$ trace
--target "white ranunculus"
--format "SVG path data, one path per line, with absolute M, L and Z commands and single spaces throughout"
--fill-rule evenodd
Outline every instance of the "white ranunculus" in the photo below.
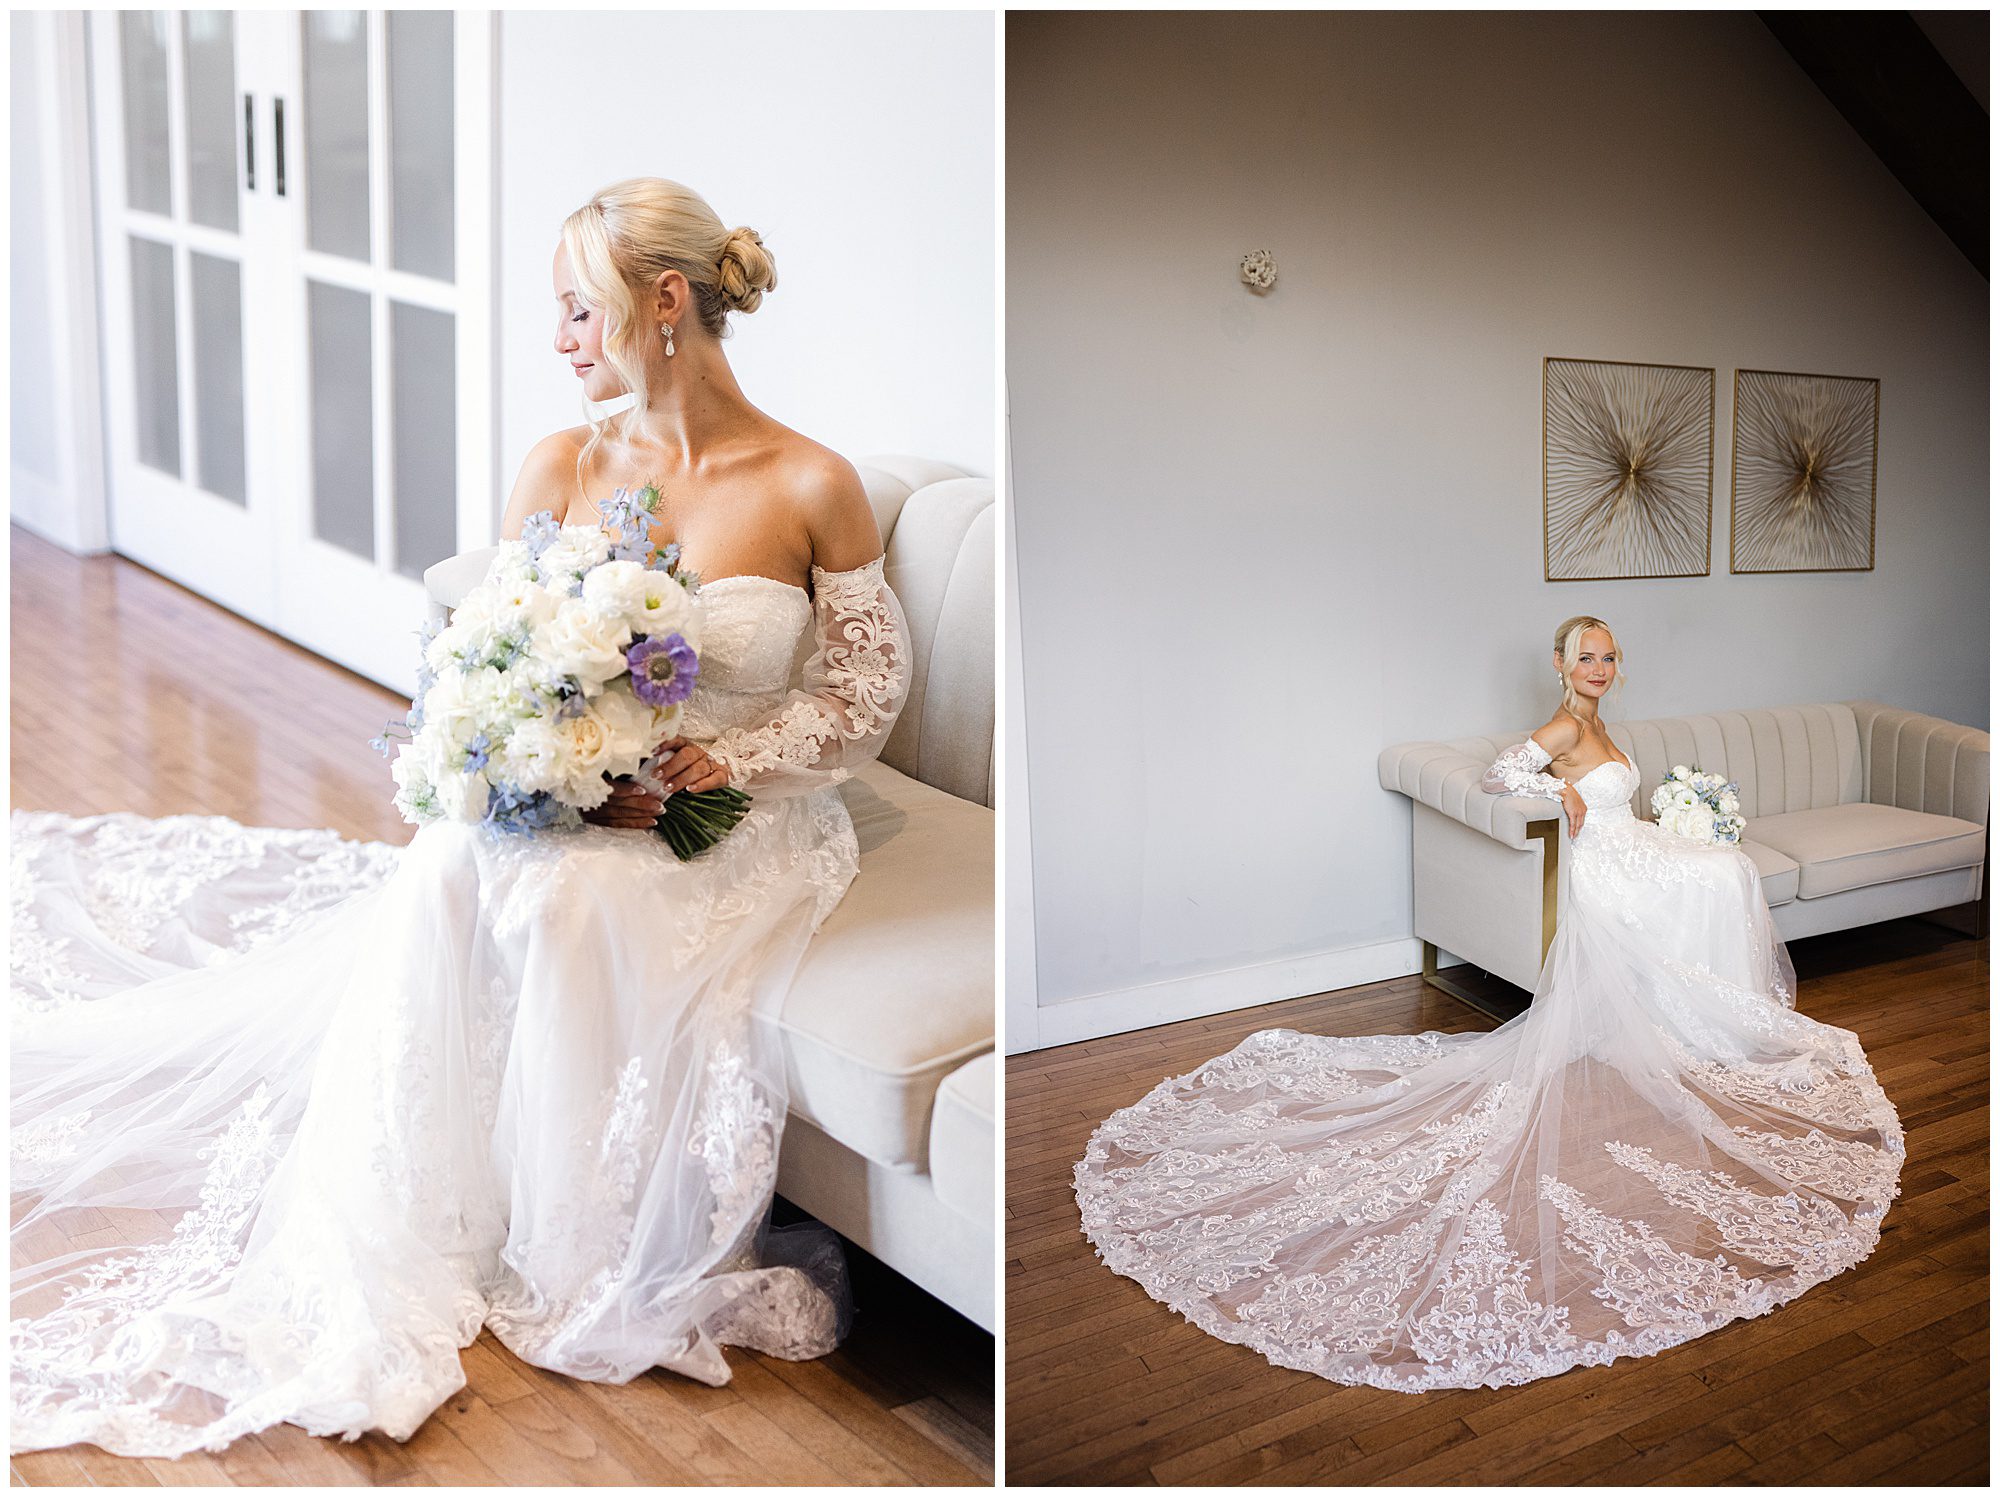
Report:
M 513 723 L 540 710 L 530 672 L 518 667 L 507 670 L 483 669 L 467 673 L 462 689 L 473 714 L 490 738 L 496 738 L 510 729 Z
M 643 633 L 644 601 L 646 569 L 637 562 L 629 560 L 613 560 L 596 567 L 585 577 L 581 595 L 583 602 L 603 616 L 620 621 L 630 630 Z
M 392 775 L 398 787 L 395 802 L 397 810 L 408 821 L 420 825 L 438 818 L 441 813 L 437 803 L 433 783 L 424 770 L 421 757 L 413 743 L 404 743 L 392 765 Z
M 1724 791 L 1719 798 L 1720 807 L 1723 812 L 1732 815 L 1740 811 L 1740 801 L 1737 793 L 1730 791 Z
M 449 819 L 462 822 L 477 821 L 484 817 L 489 800 L 490 783 L 483 770 L 469 774 L 461 771 L 447 775 L 436 784 L 436 797 L 443 814 Z
M 531 645 L 532 652 L 556 670 L 577 680 L 586 696 L 595 697 L 607 682 L 627 670 L 625 653 L 631 642 L 631 631 L 619 620 L 606 617 L 578 601 L 569 601 L 553 617 L 535 630 Z
M 540 576 L 544 583 L 560 592 L 574 594 L 576 581 L 591 569 L 609 559 L 611 547 L 610 536 L 598 526 L 563 526 L 557 537 L 542 552 L 539 558 Z
M 442 673 L 453 667 L 457 656 L 466 650 L 468 643 L 467 631 L 452 624 L 445 627 L 425 649 L 425 662 L 433 673 Z
M 514 587 L 526 582 L 537 582 L 537 571 L 533 555 L 524 540 L 514 539 L 501 542 L 482 583 L 486 586 Z
M 564 747 L 552 718 L 539 716 L 526 719 L 516 724 L 494 758 L 492 770 L 500 780 L 527 792 L 550 792 L 558 790 L 564 782 Z
M 1682 764 L 1675 764 L 1670 771 L 1670 779 L 1685 781 L 1690 773 L 1689 767 Z
M 1673 795 L 1673 804 L 1683 810 L 1692 808 L 1699 803 L 1699 799 L 1691 787 L 1683 785 L 1675 789 Z
M 563 600 L 562 596 L 529 577 L 478 589 L 464 600 L 454 614 L 454 623 L 478 621 L 486 623 L 494 634 L 505 634 L 521 628 L 531 629 L 553 617 Z
M 423 703 L 424 727 L 420 739 L 430 739 L 440 745 L 461 747 L 482 730 L 479 707 L 469 692 L 466 673 L 452 669 L 440 675 L 425 695 Z

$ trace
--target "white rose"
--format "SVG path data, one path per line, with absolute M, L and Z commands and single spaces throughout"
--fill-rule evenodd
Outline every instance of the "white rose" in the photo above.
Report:
M 700 646 L 701 611 L 697 601 L 682 584 L 663 572 L 647 571 L 641 605 L 633 624 L 636 632 L 653 637 L 678 632 L 690 646 L 698 651 Z
M 563 526 L 557 537 L 540 555 L 538 564 L 542 581 L 560 592 L 574 594 L 577 579 L 609 557 L 611 546 L 610 536 L 598 526 Z
M 608 739 L 608 767 L 613 774 L 629 774 L 666 734 L 656 731 L 655 711 L 633 697 L 628 686 L 621 684 L 593 699 L 592 706 Z
M 531 646 L 534 655 L 580 683 L 586 696 L 597 696 L 604 684 L 627 670 L 625 653 L 631 642 L 630 630 L 619 620 L 608 619 L 579 602 L 568 602 L 549 620 L 535 630 Z
M 556 718 L 556 742 L 562 743 L 562 778 L 572 784 L 596 778 L 612 766 L 612 754 L 616 745 L 612 731 L 594 706 L 586 706 L 582 712 Z
M 1670 769 L 1670 778 L 1675 780 L 1684 781 L 1690 776 L 1689 766 L 1678 764 Z
M 1740 801 L 1736 792 L 1724 791 L 1720 797 L 1720 806 L 1723 812 L 1733 815 L 1740 810 Z

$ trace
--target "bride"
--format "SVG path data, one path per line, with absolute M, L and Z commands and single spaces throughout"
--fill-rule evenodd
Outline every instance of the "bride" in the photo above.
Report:
M 774 1017 L 809 938 L 857 873 L 858 845 L 835 785 L 881 748 L 906 692 L 908 633 L 884 576 L 876 521 L 852 467 L 749 405 L 722 350 L 729 313 L 754 311 L 776 276 L 762 241 L 677 184 L 642 177 L 607 188 L 568 218 L 555 259 L 556 341 L 592 401 L 636 397 L 619 418 L 547 437 L 527 458 L 503 522 L 511 537 L 535 514 L 588 522 L 616 486 L 659 485 L 658 532 L 705 581 L 702 672 L 655 785 L 621 784 L 590 826 L 527 836 L 438 822 L 398 850 L 200 818 L 14 816 L 12 1442 L 16 1452 L 86 1441 L 123 1455 L 173 1456 L 287 1421 L 320 1435 L 407 1437 L 466 1380 L 457 1354 L 486 1327 L 525 1361 L 585 1379 L 623 1382 L 658 1364 L 715 1385 L 730 1377 L 719 1343 L 803 1358 L 831 1350 L 840 1328 L 838 1247 L 763 1239 L 787 1097 Z M 718 848 L 685 865 L 649 830 L 661 793 L 743 787 L 755 806 Z M 807 632 L 814 647 L 799 690 L 786 690 Z
M 1336 1038 L 1269 1029 L 1187 1076 L 1170 1079 L 1102 1125 L 1074 1173 L 1084 1228 L 1106 1263 L 1210 1333 L 1329 1380 L 1406 1391 L 1515 1384 L 1623 1356 L 1650 1356 L 1737 1319 L 1765 1313 L 1861 1261 L 1874 1247 L 1903 1162 L 1903 1132 L 1854 1035 L 1796 1012 L 1793 969 L 1773 927 L 1753 863 L 1735 847 L 1696 845 L 1632 814 L 1640 773 L 1613 745 L 1598 709 L 1621 672 L 1617 643 L 1602 620 L 1579 616 L 1557 630 L 1554 661 L 1564 700 L 1551 721 L 1490 766 L 1486 790 L 1558 800 L 1570 838 L 1568 890 L 1531 1008 L 1491 1033 Z

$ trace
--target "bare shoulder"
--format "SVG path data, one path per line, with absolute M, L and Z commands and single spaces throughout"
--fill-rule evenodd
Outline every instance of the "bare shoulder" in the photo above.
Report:
M 819 443 L 788 430 L 776 462 L 778 487 L 810 538 L 813 564 L 829 571 L 852 570 L 883 554 L 880 532 L 862 480 L 850 461 Z
M 591 433 L 587 425 L 556 431 L 537 441 L 524 458 L 502 521 L 502 536 L 517 537 L 527 517 L 548 509 L 560 522 L 578 492 L 577 461 Z
M 1581 725 L 1566 713 L 1560 712 L 1530 736 L 1554 759 L 1560 759 L 1576 747 L 1582 736 Z

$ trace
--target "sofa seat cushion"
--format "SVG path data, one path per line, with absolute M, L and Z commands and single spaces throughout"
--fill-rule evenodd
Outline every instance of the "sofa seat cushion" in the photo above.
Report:
M 1792 901 L 1799 893 L 1800 869 L 1796 861 L 1773 848 L 1752 840 L 1746 835 L 1739 842 L 1740 850 L 1751 858 L 1759 875 L 1767 905 L 1773 908 Z
M 893 1168 L 922 1169 L 926 1158 L 932 1103 L 941 1080 L 969 1059 L 992 1048 L 994 1036 L 994 813 L 879 764 L 870 763 L 841 787 L 860 846 L 860 872 L 809 946 L 781 1011 L 791 1109 L 863 1157 Z
M 929 1165 L 935 1191 L 942 1202 L 974 1222 L 991 1222 L 995 1187 L 994 1148 L 997 1123 L 997 1060 L 991 1050 L 953 1071 L 938 1088 L 930 1129 Z
M 1985 856 L 1985 830 L 1981 825 L 1953 817 L 1869 803 L 1851 803 L 1754 818 L 1748 824 L 1743 837 L 1774 849 L 1800 864 L 1798 897 L 1808 899 L 1978 864 Z

